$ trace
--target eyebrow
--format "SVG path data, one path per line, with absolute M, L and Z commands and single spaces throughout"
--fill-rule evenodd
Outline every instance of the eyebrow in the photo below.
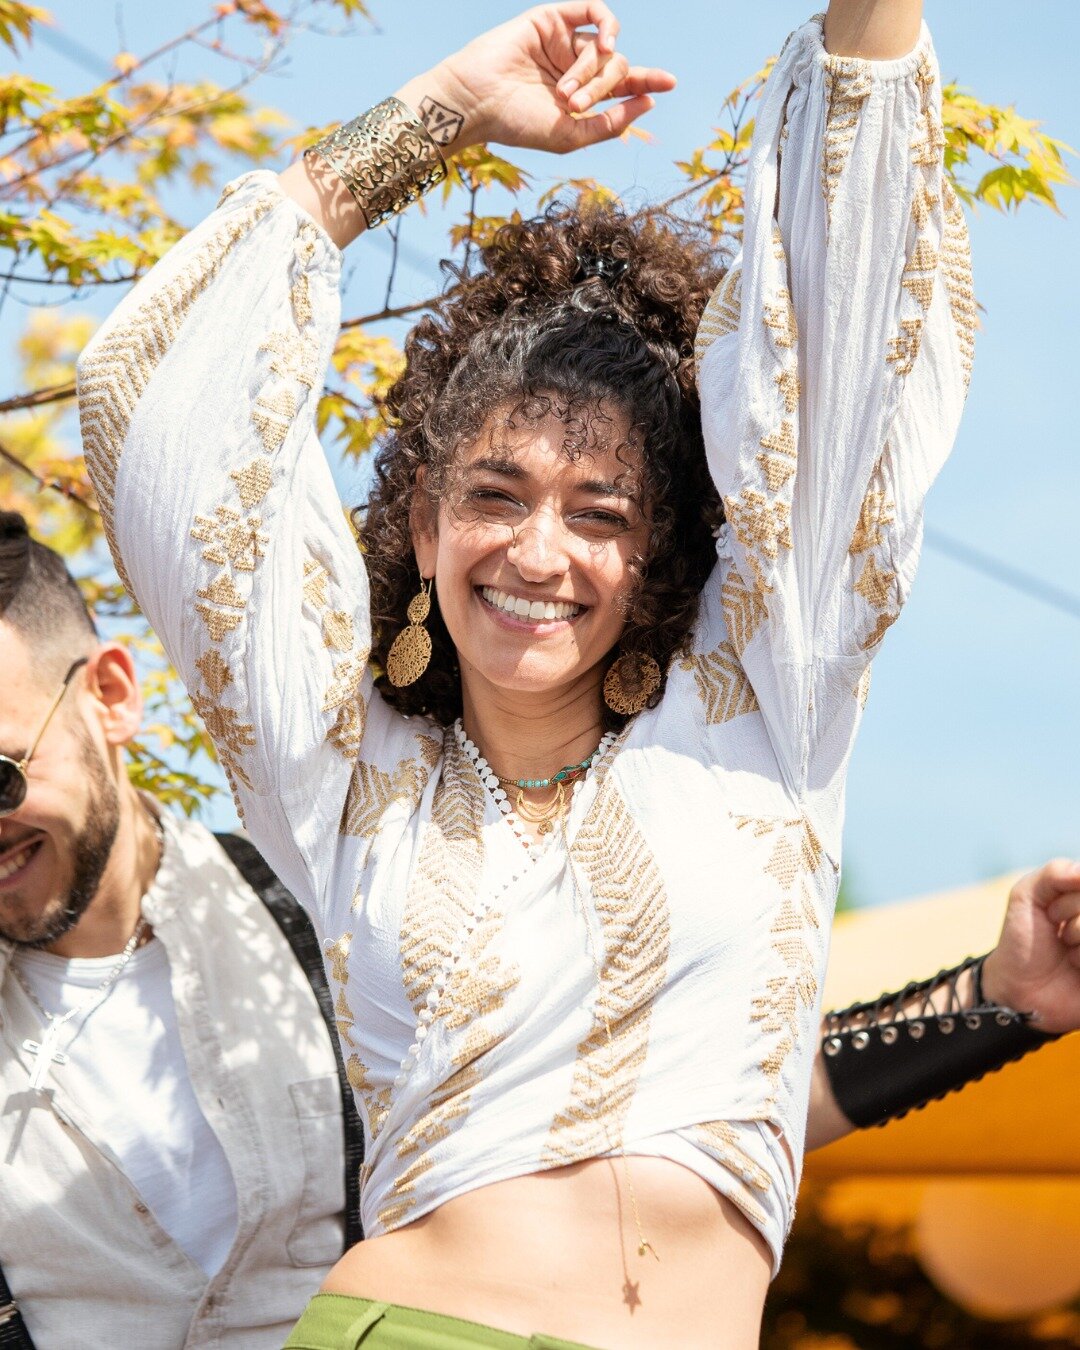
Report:
M 500 456 L 485 456 L 472 461 L 467 467 L 467 473 L 490 472 L 510 478 L 516 481 L 525 481 L 529 476 L 525 469 L 513 458 Z M 617 497 L 629 501 L 634 500 L 633 494 L 614 482 L 606 480 L 587 480 L 575 485 L 576 489 L 593 495 Z

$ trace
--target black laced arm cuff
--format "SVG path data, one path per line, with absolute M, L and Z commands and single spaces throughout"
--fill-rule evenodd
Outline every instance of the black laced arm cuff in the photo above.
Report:
M 917 983 L 909 983 L 900 991 L 882 994 L 875 1002 L 855 1004 L 826 1014 L 822 1049 L 827 1075 L 836 1101 L 846 1117 L 857 1127 L 881 1126 L 992 1072 L 1057 1038 L 1030 1026 L 1032 1014 L 987 1002 L 982 990 L 983 955 Z M 958 993 L 959 979 L 969 969 L 972 973 L 973 1002 L 964 1008 Z

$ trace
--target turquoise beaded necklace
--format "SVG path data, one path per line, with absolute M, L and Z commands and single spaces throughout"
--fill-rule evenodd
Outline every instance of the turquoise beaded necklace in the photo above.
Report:
M 533 779 L 512 779 L 499 776 L 499 782 L 506 787 L 515 787 L 521 790 L 528 789 L 545 789 L 561 784 L 572 783 L 588 771 L 600 751 L 595 751 L 579 763 L 563 767 L 549 778 Z

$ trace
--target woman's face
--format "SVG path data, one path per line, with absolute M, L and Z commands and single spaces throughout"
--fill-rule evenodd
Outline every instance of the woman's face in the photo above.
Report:
M 622 634 L 627 600 L 637 586 L 641 560 L 647 556 L 649 527 L 637 504 L 640 457 L 628 447 L 626 418 L 591 419 L 590 448 L 571 460 L 563 450 L 568 426 L 554 414 L 521 427 L 508 428 L 501 417 L 493 418 L 471 444 L 461 448 L 449 477 L 454 487 L 439 507 L 436 530 L 414 530 L 418 561 L 424 577 L 434 575 L 439 607 L 459 657 L 463 682 L 474 696 L 485 683 L 499 690 L 533 695 L 565 689 L 595 670 L 599 684 L 605 658 Z

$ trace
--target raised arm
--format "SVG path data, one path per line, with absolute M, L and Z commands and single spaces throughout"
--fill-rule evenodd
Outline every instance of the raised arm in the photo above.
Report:
M 698 341 L 702 417 L 710 466 L 728 518 L 718 541 L 719 577 L 707 604 L 700 649 L 729 642 L 744 667 L 767 723 L 788 787 L 802 799 L 811 818 L 836 819 L 835 801 L 866 691 L 869 663 L 910 592 L 921 542 L 923 500 L 955 438 L 971 365 L 975 311 L 963 214 L 944 172 L 939 76 L 930 39 L 912 2 L 861 4 L 834 3 L 824 36 L 818 20 L 791 34 L 766 87 L 751 146 L 742 251 L 706 311 Z M 825 823 L 822 842 L 834 858 L 839 844 Z M 866 50 L 892 56 L 866 60 Z

